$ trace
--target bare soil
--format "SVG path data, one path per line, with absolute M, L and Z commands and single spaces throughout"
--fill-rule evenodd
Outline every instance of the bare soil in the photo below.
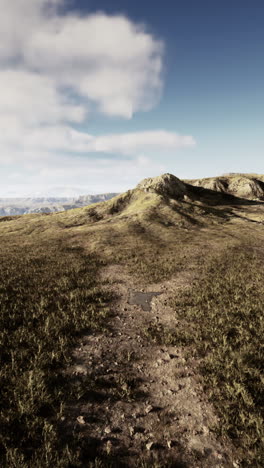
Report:
M 102 284 L 116 296 L 112 304 L 113 317 L 110 329 L 101 334 L 93 334 L 83 337 L 79 347 L 74 351 L 75 365 L 68 371 L 77 378 L 90 375 L 95 376 L 99 386 L 91 393 L 88 403 L 76 402 L 69 408 L 65 423 L 68 429 L 78 431 L 82 440 L 86 445 L 88 453 L 111 461 L 113 466 L 135 467 L 141 466 L 205 468 L 224 467 L 238 467 L 235 451 L 230 442 L 216 436 L 215 429 L 219 423 L 218 419 L 203 390 L 203 381 L 198 369 L 197 359 L 187 354 L 185 348 L 172 346 L 161 346 L 146 338 L 145 330 L 154 323 L 160 323 L 169 327 L 178 327 L 174 312 L 168 304 L 171 296 L 177 288 L 190 288 L 195 277 L 193 271 L 185 271 L 167 281 L 142 288 L 138 279 L 129 275 L 121 265 L 111 265 L 102 271 Z M 148 295 L 150 307 L 143 307 L 138 298 L 143 298 L 142 293 L 152 293 L 152 301 Z M 161 293 L 154 297 L 153 293 Z

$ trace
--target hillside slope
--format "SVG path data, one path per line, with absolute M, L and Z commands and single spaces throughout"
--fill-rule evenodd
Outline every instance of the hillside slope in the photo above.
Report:
M 224 193 L 247 199 L 258 200 L 264 200 L 264 175 L 252 174 L 248 174 L 231 173 L 222 175 L 224 176 L 201 179 L 186 180 L 186 182 L 192 185 L 202 187 Z
M 263 402 L 260 376 L 263 323 L 264 203 L 259 200 L 248 200 L 224 192 L 191 185 L 170 174 L 143 180 L 134 188 L 107 201 L 59 213 L 8 216 L 0 219 L 1 264 L 0 321 L 0 390 L 4 403 L 0 418 L 0 425 L 4 428 L 0 438 L 0 463 L 2 467 L 16 466 L 31 468 L 35 466 L 70 467 L 171 467 L 206 468 L 261 467 L 262 448 L 261 406 Z

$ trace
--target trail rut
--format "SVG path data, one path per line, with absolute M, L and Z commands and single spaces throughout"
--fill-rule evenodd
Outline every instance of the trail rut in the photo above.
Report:
M 80 432 L 80 438 L 86 442 L 87 452 L 111 460 L 113 466 L 135 467 L 156 466 L 219 468 L 238 466 L 232 454 L 232 447 L 228 441 L 216 437 L 213 429 L 219 422 L 214 410 L 207 400 L 203 390 L 202 378 L 199 373 L 197 360 L 193 357 L 187 357 L 183 347 L 161 346 L 148 340 L 145 332 L 152 323 L 159 323 L 166 327 L 178 327 L 174 311 L 168 306 L 170 297 L 176 289 L 190 287 L 193 280 L 193 273 L 186 271 L 168 281 L 142 288 L 138 280 L 127 274 L 121 266 L 113 265 L 102 270 L 102 285 L 114 293 L 116 298 L 112 304 L 113 318 L 109 329 L 104 334 L 94 334 L 83 337 L 79 347 L 74 352 L 75 365 L 69 370 L 75 376 L 93 376 L 99 385 L 85 403 L 77 402 L 69 411 L 69 426 Z M 150 310 L 144 310 L 140 304 L 129 304 L 132 300 L 130 291 L 160 293 L 152 298 Z

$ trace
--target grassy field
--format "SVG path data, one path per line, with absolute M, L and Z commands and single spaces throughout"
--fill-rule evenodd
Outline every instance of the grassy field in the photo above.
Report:
M 180 324 L 177 330 L 167 330 L 161 327 L 152 327 L 145 333 L 157 342 L 172 345 L 186 345 L 187 356 L 195 356 L 200 362 L 199 366 L 203 375 L 206 392 L 220 416 L 219 434 L 228 436 L 236 446 L 243 467 L 262 467 L 264 458 L 264 427 L 263 423 L 264 389 L 263 371 L 264 361 L 263 345 L 264 327 L 263 313 L 264 295 L 264 251 L 262 246 L 243 244 L 227 250 L 225 254 L 212 261 L 207 261 L 201 270 L 201 277 L 192 288 L 180 293 L 173 299 L 172 304 Z
M 104 329 L 108 312 L 105 303 L 110 300 L 99 288 L 97 282 L 97 274 L 100 264 L 93 255 L 84 255 L 80 249 L 72 249 L 58 241 L 30 245 L 22 249 L 14 244 L 1 255 L 0 320 L 0 353 L 1 357 L 0 390 L 2 409 L 0 416 L 1 433 L 0 438 L 0 465 L 4 467 L 53 467 L 78 466 L 78 439 L 73 435 L 70 441 L 63 442 L 59 429 L 65 406 L 82 394 L 82 389 L 76 380 L 63 376 L 63 369 L 70 364 L 70 352 L 79 337 L 88 330 Z M 82 385 L 87 389 L 93 382 L 85 381 Z
M 263 411 L 264 395 L 263 366 L 264 362 L 263 347 L 264 326 L 263 317 L 264 291 L 264 251 L 244 244 L 240 247 L 226 252 L 226 256 L 207 265 L 197 286 L 182 297 L 176 298 L 175 305 L 176 314 L 190 324 L 192 337 L 197 354 L 202 358 L 201 367 L 205 380 L 207 392 L 219 413 L 221 420 L 219 429 L 222 434 L 228 435 L 240 450 L 244 467 L 261 467 L 264 459 L 264 440 Z
M 176 295 L 171 303 L 181 324 L 176 331 L 152 327 L 145 335 L 161 343 L 182 345 L 199 360 L 207 392 L 221 417 L 220 432 L 230 437 L 237 447 L 244 467 L 260 467 L 264 458 L 263 443 L 263 381 L 261 375 L 263 359 L 264 250 L 259 240 L 261 231 L 256 221 L 250 225 L 234 224 L 229 227 L 230 209 L 227 205 L 216 207 L 162 199 L 159 195 L 134 192 L 94 206 L 48 216 L 26 216 L 2 220 L 0 227 L 0 242 L 3 247 L 0 257 L 0 353 L 1 357 L 0 394 L 2 409 L 0 416 L 0 465 L 7 468 L 56 467 L 81 467 L 82 455 L 79 450 L 78 434 L 73 433 L 70 438 L 62 437 L 61 431 L 64 409 L 97 383 L 88 379 L 78 380 L 65 375 L 64 371 L 71 363 L 71 352 L 81 336 L 89 331 L 104 330 L 110 317 L 109 306 L 111 298 L 99 282 L 100 267 L 114 263 L 121 264 L 144 284 L 163 281 L 184 270 L 199 272 L 199 278 L 192 288 Z M 106 465 L 88 460 L 89 467 Z M 246 240 L 250 233 L 252 240 L 249 246 Z M 256 225 L 256 238 L 252 231 Z

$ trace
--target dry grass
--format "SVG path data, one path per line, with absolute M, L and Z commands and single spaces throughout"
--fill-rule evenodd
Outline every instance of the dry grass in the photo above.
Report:
M 236 446 L 243 467 L 262 467 L 264 456 L 263 439 L 264 441 L 263 408 L 264 397 L 263 364 L 264 360 L 263 345 L 264 326 L 263 319 L 264 287 L 263 283 L 264 269 L 264 251 L 261 245 L 248 245 L 243 243 L 239 246 L 227 250 L 223 256 L 205 263 L 201 271 L 201 276 L 192 289 L 179 293 L 172 302 L 179 324 L 176 330 L 154 325 L 145 331 L 146 336 L 159 343 L 170 345 L 185 345 L 189 355 L 194 355 L 201 361 L 200 368 L 204 378 L 206 392 L 220 416 L 220 425 L 216 430 L 222 435 L 227 435 Z
M 219 409 L 222 420 L 222 430 L 247 449 L 243 454 L 246 466 L 258 466 L 262 452 L 260 450 L 260 349 L 262 326 L 260 315 L 263 299 L 263 266 L 254 252 L 260 237 L 259 225 L 233 225 L 233 209 L 227 205 L 212 206 L 202 202 L 177 201 L 138 191 L 132 191 L 109 201 L 84 208 L 48 215 L 27 215 L 15 218 L 0 218 L 1 265 L 0 313 L 1 379 L 0 391 L 2 402 L 0 448 L 1 466 L 23 468 L 36 466 L 69 467 L 81 466 L 82 455 L 79 450 L 79 442 L 76 433 L 68 440 L 61 439 L 60 423 L 64 408 L 85 389 L 93 388 L 96 382 L 86 381 L 77 384 L 75 379 L 65 378 L 62 371 L 70 362 L 71 349 L 86 330 L 103 329 L 109 316 L 108 305 L 110 298 L 102 291 L 97 278 L 102 264 L 121 263 L 144 284 L 162 281 L 187 268 L 195 270 L 201 267 L 204 258 L 211 259 L 202 274 L 202 280 L 190 294 L 175 298 L 175 308 L 185 327 L 178 331 L 156 330 L 148 333 L 163 342 L 195 346 L 196 352 L 204 357 L 203 369 L 209 394 Z M 239 248 L 239 257 L 235 251 L 221 258 L 221 251 L 239 245 L 243 235 L 252 237 L 253 248 Z M 244 207 L 242 212 L 237 206 L 235 211 L 247 215 L 254 207 Z M 90 461 L 88 466 L 104 466 L 100 460 Z M 220 259 L 211 261 L 217 254 Z
M 82 386 L 74 379 L 63 377 L 63 369 L 71 363 L 70 351 L 81 335 L 88 330 L 104 329 L 108 313 L 106 303 L 110 300 L 98 287 L 96 277 L 100 264 L 93 255 L 84 255 L 80 249 L 73 249 L 54 241 L 50 243 L 45 242 L 21 248 L 19 244 L 5 249 L 1 256 L 0 325 L 0 341 L 1 355 L 0 388 L 2 407 L 0 418 L 1 431 L 0 442 L 0 452 L 1 466 L 6 467 L 53 467 L 78 466 L 78 441 L 74 434 L 71 440 L 62 442 L 59 429 L 65 406 L 82 393 Z M 86 389 L 93 386 L 93 381 L 82 382 Z

